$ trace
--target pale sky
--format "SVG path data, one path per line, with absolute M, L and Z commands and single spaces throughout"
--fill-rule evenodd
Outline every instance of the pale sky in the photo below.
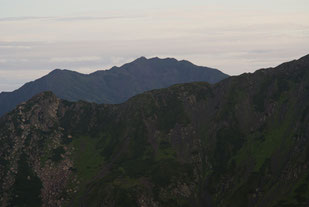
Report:
M 154 1 L 140 0 L 41 0 L 0 0 L 0 91 L 8 91 L 15 90 L 26 82 L 39 78 L 56 68 L 68 69 L 84 73 L 107 69 L 115 65 L 119 66 L 142 56 L 149 57 L 173 57 L 180 60 L 185 59 L 199 65 L 216 68 L 230 75 L 235 75 L 267 67 L 273 67 L 283 62 L 298 58 L 309 53 L 309 0 L 303 0 L 207 0 L 158 0 Z

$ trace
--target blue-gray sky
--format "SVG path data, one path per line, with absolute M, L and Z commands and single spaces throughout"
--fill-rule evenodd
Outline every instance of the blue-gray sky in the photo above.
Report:
M 98 70 L 107 69 L 114 65 L 118 66 L 141 56 L 151 57 L 156 56 L 163 57 L 174 57 L 180 59 L 186 59 L 196 64 L 217 68 L 228 74 L 234 75 L 246 72 L 252 72 L 259 68 L 275 66 L 282 62 L 297 58 L 309 53 L 309 0 L 254 0 L 250 1 L 240 0 L 158 0 L 154 1 L 136 0 L 45 0 L 0 0 L 0 91 L 10 91 L 16 89 L 26 82 L 41 77 L 55 68 L 65 68 L 85 73 L 89 73 Z

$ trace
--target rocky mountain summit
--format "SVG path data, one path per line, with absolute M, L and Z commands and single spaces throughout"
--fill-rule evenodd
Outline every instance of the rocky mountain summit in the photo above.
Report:
M 12 92 L 4 92 L 0 93 L 0 116 L 14 109 L 16 105 L 28 100 L 33 96 L 44 91 L 51 91 L 60 98 L 71 101 L 76 101 L 81 100 L 98 103 L 110 103 L 112 104 L 121 103 L 133 96 L 148 90 L 163 88 L 180 83 L 186 83 L 198 81 L 205 81 L 209 83 L 215 83 L 229 76 L 218 70 L 206 67 L 197 66 L 187 61 L 178 61 L 172 58 L 161 59 L 155 58 L 148 59 L 144 57 L 141 57 L 132 62 L 119 67 L 114 67 L 109 70 L 101 70 L 87 75 L 72 71 L 56 69 L 47 75 L 37 80 L 27 83 L 20 88 Z
M 253 73 L 228 78 L 214 85 L 202 82 L 175 85 L 165 89 L 149 91 L 134 97 L 122 104 L 97 104 L 80 101 L 75 103 L 59 99 L 51 92 L 44 92 L 21 104 L 13 111 L 0 118 L 0 198 L 1 206 L 128 206 L 152 207 L 169 206 L 225 207 L 258 206 L 309 206 L 309 198 L 309 55 L 300 59 L 283 64 L 275 68 L 263 69 Z

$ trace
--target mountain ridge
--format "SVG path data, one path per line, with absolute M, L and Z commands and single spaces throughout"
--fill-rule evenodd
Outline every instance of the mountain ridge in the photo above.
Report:
M 4 92 L 0 93 L 0 115 L 14 108 L 17 104 L 27 100 L 37 93 L 48 90 L 52 91 L 61 98 L 72 101 L 82 100 L 99 103 L 120 103 L 137 94 L 149 90 L 157 88 L 163 88 L 177 83 L 181 83 L 199 81 L 207 81 L 213 84 L 229 76 L 215 69 L 205 67 L 197 66 L 189 62 L 178 61 L 172 58 L 161 59 L 157 58 L 146 59 L 145 57 L 141 57 L 130 63 L 125 64 L 120 67 L 113 67 L 109 70 L 96 71 L 89 74 L 84 74 L 64 69 L 55 69 L 48 74 L 34 81 L 29 82 L 25 84 L 20 88 L 12 92 Z
M 133 97 L 121 104 L 97 104 L 80 101 L 75 103 L 59 99 L 51 92 L 41 93 L 4 116 L 0 120 L 0 176 L 2 206 L 24 204 L 58 206 L 138 206 L 157 207 L 164 206 L 255 207 L 308 206 L 309 202 L 309 153 L 309 55 L 296 61 L 292 61 L 267 70 L 263 69 L 251 74 L 245 74 L 228 78 L 214 85 L 203 82 L 198 82 L 174 85 L 168 88 L 149 91 Z M 26 183 L 32 187 L 30 191 L 21 187 Z M 34 200 L 26 200 L 27 196 Z

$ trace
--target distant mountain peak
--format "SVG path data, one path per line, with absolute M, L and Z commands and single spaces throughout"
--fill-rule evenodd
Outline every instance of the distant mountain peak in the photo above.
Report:
M 69 70 L 67 69 L 60 69 L 58 68 L 53 70 L 48 74 L 56 74 L 66 72 L 76 72 L 74 71 Z
M 145 60 L 149 60 L 144 56 L 142 56 L 136 59 L 138 61 Z
M 126 64 L 131 64 L 134 63 L 132 64 L 137 63 L 144 63 L 150 60 L 146 58 L 147 57 L 142 56 L 129 63 Z
M 52 91 L 58 97 L 66 100 L 73 101 L 84 100 L 84 101 L 100 103 L 113 103 L 111 104 L 121 103 L 133 96 L 148 90 L 163 88 L 176 84 L 203 81 L 213 83 L 220 81 L 229 76 L 217 70 L 194 65 L 191 63 L 186 64 L 173 58 L 169 58 L 161 59 L 157 57 L 147 59 L 143 56 L 132 62 L 125 64 L 120 67 L 114 67 L 109 70 L 102 70 L 89 74 L 84 74 L 65 69 L 56 69 L 52 71 L 47 75 L 34 81 L 30 82 L 13 92 L 6 93 L 2 93 L 0 97 L 0 116 L 6 112 L 10 111 L 18 104 L 27 100 L 33 96 L 43 91 Z
M 166 61 L 164 62 L 168 61 L 179 62 L 183 62 L 171 57 L 161 58 L 156 56 L 156 57 L 147 58 L 143 56 L 142 56 L 138 58 L 131 63 L 140 62 L 147 62 L 147 63 L 159 61 Z M 187 62 L 189 62 L 188 60 Z

